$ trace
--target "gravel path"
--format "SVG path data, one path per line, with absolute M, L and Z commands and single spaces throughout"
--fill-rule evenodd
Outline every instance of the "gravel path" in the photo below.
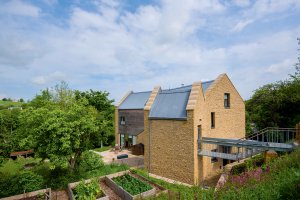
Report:
M 107 186 L 104 180 L 103 179 L 100 183 L 101 188 L 105 193 L 106 194 L 108 195 L 110 200 L 121 200 L 121 199 L 111 188 Z

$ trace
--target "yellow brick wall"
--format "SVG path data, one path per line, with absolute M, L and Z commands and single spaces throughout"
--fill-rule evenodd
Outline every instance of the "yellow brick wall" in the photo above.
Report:
M 149 126 L 147 127 L 150 131 L 150 155 L 149 152 L 149 146 L 145 144 L 145 167 L 152 173 L 172 179 L 190 184 L 194 184 L 195 180 L 194 168 L 195 159 L 194 155 L 195 151 L 194 146 L 193 115 L 193 111 L 188 111 L 188 120 L 184 121 L 168 120 L 148 120 Z M 150 165 L 149 162 L 149 155 L 150 157 Z M 147 135 L 149 136 L 149 130 Z
M 203 130 L 203 136 L 207 137 L 224 138 L 234 138 L 238 139 L 245 136 L 245 107 L 243 99 L 241 97 L 226 74 L 224 74 L 219 76 L 206 92 L 205 95 L 205 116 L 202 122 Z M 218 159 L 219 162 L 211 163 L 211 157 L 203 157 L 204 178 L 208 177 L 214 174 L 219 170 L 222 165 L 222 159 Z M 230 108 L 224 108 L 224 93 L 230 93 Z M 215 128 L 211 128 L 211 112 L 215 112 Z
M 137 135 L 137 144 L 142 143 L 144 144 L 145 140 L 145 137 L 146 135 L 144 131 L 142 132 L 141 133 Z

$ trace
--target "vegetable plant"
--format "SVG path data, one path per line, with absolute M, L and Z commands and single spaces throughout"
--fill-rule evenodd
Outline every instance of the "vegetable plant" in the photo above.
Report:
M 86 183 L 83 181 L 82 181 L 75 187 L 74 191 L 74 195 L 76 200 L 95 200 L 95 199 L 100 197 L 104 195 L 103 191 L 101 190 L 99 185 L 96 179 L 93 179 L 90 183 Z
M 128 174 L 124 174 L 124 175 L 118 177 L 114 177 L 112 180 L 118 185 L 121 186 L 121 187 L 132 195 L 136 195 L 142 193 L 151 189 L 153 188 L 149 185 L 133 177 Z

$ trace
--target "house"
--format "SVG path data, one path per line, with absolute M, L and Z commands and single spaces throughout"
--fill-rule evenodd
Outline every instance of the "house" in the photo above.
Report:
M 172 89 L 163 89 L 158 86 L 153 89 L 151 93 L 147 92 L 141 94 L 132 92 L 124 96 L 124 97 L 116 107 L 116 142 L 122 144 L 122 138 L 124 134 L 135 136 L 135 143 L 143 143 L 145 148 L 144 159 L 144 167 L 151 173 L 186 183 L 193 184 L 197 184 L 211 176 L 229 162 L 226 159 L 205 157 L 198 154 L 199 146 L 198 142 L 202 137 L 225 138 L 241 138 L 245 136 L 245 106 L 243 100 L 234 86 L 226 74 L 221 74 L 215 80 L 203 82 L 196 82 L 191 85 Z M 218 146 L 225 152 L 231 151 L 230 147 L 222 146 Z M 137 126 L 134 128 L 129 126 Z

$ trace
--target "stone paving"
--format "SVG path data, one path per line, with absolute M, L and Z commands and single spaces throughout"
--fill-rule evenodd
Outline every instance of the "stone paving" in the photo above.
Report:
M 115 151 L 109 150 L 101 152 L 92 151 L 95 153 L 101 156 L 104 163 L 108 164 L 113 163 L 117 163 L 121 164 L 123 163 L 128 165 L 132 167 L 143 166 L 144 161 L 144 157 L 140 155 L 138 156 L 132 154 L 130 150 L 124 149 L 125 150 L 117 151 Z M 117 156 L 123 154 L 127 154 L 128 156 L 128 158 L 122 159 L 117 159 Z

